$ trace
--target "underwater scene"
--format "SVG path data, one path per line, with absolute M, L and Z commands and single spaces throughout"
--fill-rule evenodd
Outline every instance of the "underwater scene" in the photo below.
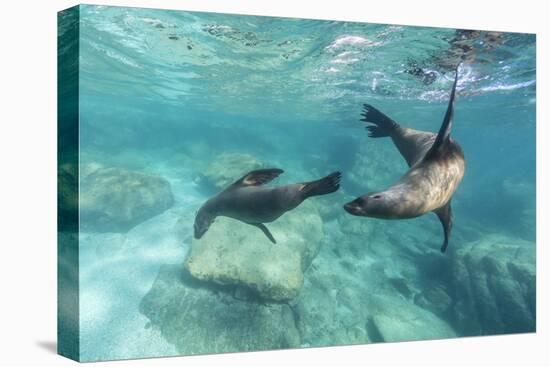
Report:
M 536 329 L 535 183 L 536 37 L 528 34 L 116 7 L 81 5 L 59 14 L 59 246 L 59 353 L 89 361 L 405 341 L 530 332 Z

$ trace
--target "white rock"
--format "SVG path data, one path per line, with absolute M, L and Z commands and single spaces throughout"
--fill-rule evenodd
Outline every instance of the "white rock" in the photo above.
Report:
M 185 266 L 194 277 L 203 280 L 226 284 L 243 285 L 255 291 L 264 299 L 278 301 L 288 300 L 296 297 L 303 283 L 303 272 L 309 265 L 318 252 L 323 238 L 323 224 L 315 206 L 311 201 L 306 201 L 297 208 L 285 214 L 274 222 L 266 224 L 278 243 L 273 245 L 259 229 L 234 219 L 219 217 L 200 240 L 193 240 L 191 249 L 185 262 Z

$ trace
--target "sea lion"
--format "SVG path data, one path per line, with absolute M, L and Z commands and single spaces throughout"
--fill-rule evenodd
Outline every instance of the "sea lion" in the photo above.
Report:
M 346 211 L 353 215 L 387 219 L 403 219 L 417 217 L 429 212 L 434 212 L 441 221 L 444 232 L 444 241 L 440 251 L 444 252 L 447 248 L 452 224 L 451 198 L 463 177 L 465 168 L 465 161 L 462 149 L 450 136 L 451 131 L 458 74 L 457 67 L 454 81 L 446 113 L 438 134 L 410 129 L 403 127 L 370 105 L 365 103 L 362 121 L 372 124 L 366 127 L 370 137 L 376 138 L 390 136 L 401 154 L 407 162 L 410 168 L 395 184 L 383 191 L 369 193 L 344 205 Z
M 288 211 L 294 209 L 306 199 L 313 196 L 329 194 L 338 190 L 340 184 L 341 172 L 334 172 L 327 176 L 315 181 L 285 185 L 276 187 L 269 187 L 263 186 L 285 171 L 276 168 L 252 170 L 221 192 L 204 203 L 197 213 L 194 224 L 194 237 L 199 240 L 208 229 L 217 216 L 226 216 L 257 227 L 268 237 L 271 242 L 276 243 L 274 238 L 264 223 L 272 222 Z

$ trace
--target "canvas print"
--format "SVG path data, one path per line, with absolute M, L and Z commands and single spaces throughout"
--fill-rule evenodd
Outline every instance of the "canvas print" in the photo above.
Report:
M 58 353 L 79 361 L 89 361 L 362 344 L 534 332 L 536 328 L 535 183 L 536 35 L 485 30 L 473 30 L 84 5 L 59 12 L 58 56 Z

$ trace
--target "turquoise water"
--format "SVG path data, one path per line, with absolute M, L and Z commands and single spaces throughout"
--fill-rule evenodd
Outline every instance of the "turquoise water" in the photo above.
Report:
M 96 360 L 351 344 L 526 332 L 535 331 L 535 35 L 385 25 L 80 5 L 79 33 L 79 123 L 80 231 L 78 235 L 79 281 L 79 328 L 80 360 Z M 366 192 L 384 189 L 405 173 L 408 167 L 389 139 L 369 139 L 359 119 L 363 103 L 370 103 L 406 127 L 436 132 L 443 120 L 456 65 L 461 58 L 452 137 L 464 148 L 467 166 L 464 180 L 453 197 L 454 225 L 448 252 L 441 254 L 442 228 L 433 213 L 411 220 L 389 221 L 349 216 L 341 206 Z M 281 243 L 272 246 L 257 229 L 225 218 L 215 221 L 204 240 L 193 240 L 194 214 L 207 199 L 251 169 L 274 166 L 286 171 L 269 186 L 316 180 L 338 169 L 343 175 L 339 192 L 311 199 L 268 226 Z M 273 284 L 290 284 L 299 278 L 293 297 L 272 301 Z M 60 35 L 69 34 L 75 14 L 65 13 L 61 18 Z M 60 264 L 64 264 L 64 236 L 71 236 L 69 229 L 61 234 Z M 199 271 L 190 269 L 189 258 L 202 265 Z M 60 55 L 75 51 L 75 46 L 60 49 Z M 201 242 L 213 248 L 200 254 Z M 296 255 L 299 266 L 290 266 Z

